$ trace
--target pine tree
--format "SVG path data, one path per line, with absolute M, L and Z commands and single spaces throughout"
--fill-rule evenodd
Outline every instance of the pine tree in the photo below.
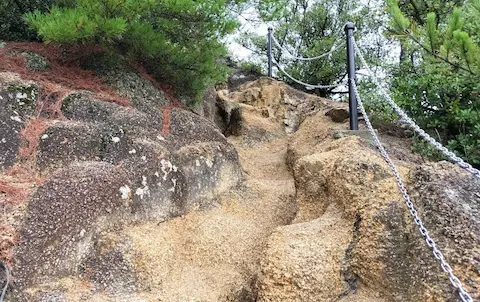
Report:
M 467 160 L 476 165 L 480 166 L 480 151 L 477 147 L 480 143 L 480 84 L 478 80 L 480 73 L 480 38 L 478 34 L 480 29 L 480 0 L 469 0 L 464 6 L 454 7 L 455 1 L 441 1 L 443 5 L 442 9 L 425 12 L 424 17 L 420 22 L 415 18 L 409 18 L 407 9 L 394 0 L 389 0 L 388 5 L 388 10 L 391 16 L 389 35 L 400 39 L 403 49 L 408 51 L 409 60 L 401 60 L 399 66 L 393 70 L 394 79 L 392 84 L 397 100 L 420 125 Z M 449 14 L 445 13 L 445 8 L 449 8 Z M 436 0 L 430 5 L 435 8 Z
M 238 4 L 234 1 L 222 0 L 181 0 L 173 1 L 151 0 L 59 0 L 59 5 L 52 7 L 48 13 L 37 11 L 27 14 L 25 18 L 29 24 L 45 42 L 54 42 L 67 44 L 92 43 L 100 44 L 111 50 L 145 62 L 155 76 L 176 86 L 178 91 L 191 96 L 198 96 L 206 87 L 226 78 L 227 68 L 217 59 L 226 55 L 226 49 L 220 41 L 224 36 L 232 32 L 237 26 L 237 22 L 228 9 Z

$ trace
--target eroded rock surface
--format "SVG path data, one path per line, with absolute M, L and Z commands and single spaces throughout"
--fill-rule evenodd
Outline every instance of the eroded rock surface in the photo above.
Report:
M 342 269 L 342 261 L 344 257 L 352 236 L 349 223 L 342 217 L 342 213 L 332 205 L 322 217 L 308 222 L 294 224 L 279 228 L 270 237 L 265 257 L 262 261 L 262 272 L 259 281 L 259 301 L 333 301 L 349 290 L 349 286 L 340 273 Z
M 27 198 L 28 194 L 19 195 L 16 182 L 27 180 L 23 173 L 29 173 L 35 186 L 28 200 L 21 200 L 22 208 L 5 203 L 6 221 L 13 221 L 18 233 L 18 244 L 14 251 L 12 298 L 22 301 L 47 301 L 49 296 L 70 301 L 72 294 L 60 280 L 69 280 L 72 285 L 78 282 L 92 284 L 91 293 L 105 291 L 111 297 L 120 293 L 123 299 L 135 299 L 137 286 L 133 252 L 128 237 L 122 236 L 121 230 L 129 225 L 148 222 L 161 223 L 195 209 L 208 209 L 218 206 L 217 196 L 224 194 L 239 185 L 243 178 L 236 150 L 213 123 L 185 109 L 177 108 L 157 86 L 138 72 L 120 61 L 115 64 L 101 56 L 93 56 L 83 66 L 92 69 L 118 92 L 120 96 L 128 98 L 133 106 L 126 106 L 125 102 L 105 101 L 106 96 L 87 91 L 76 91 L 55 84 L 30 82 L 15 74 L 1 73 L 0 102 L 4 109 L 0 114 L 0 127 L 4 130 L 0 139 L 0 169 L 6 173 L 0 177 L 0 190 L 6 190 L 7 197 Z M 48 104 L 41 92 L 45 85 L 63 92 L 49 94 Z M 11 247 L 1 242 L 1 254 L 9 252 L 2 249 Z M 47 110 L 57 110 L 55 115 L 44 114 Z M 117 233 L 118 240 L 110 238 Z
M 289 159 L 294 171 L 299 209 L 295 222 L 302 224 L 305 235 L 316 230 L 313 222 L 331 219 L 333 215 L 328 209 L 334 207 L 341 210 L 340 215 L 349 227 L 345 229 L 340 222 L 335 233 L 350 232 L 351 239 L 342 252 L 340 258 L 330 257 L 337 270 L 333 275 L 342 276 L 344 284 L 348 284 L 347 290 L 333 297 L 319 299 L 326 301 L 345 299 L 349 301 L 443 301 L 455 301 L 459 297 L 427 246 L 404 203 L 390 169 L 379 154 L 365 139 L 349 136 L 334 141 L 326 128 L 317 133 L 309 129 L 322 124 L 323 117 L 316 115 L 308 118 L 291 140 L 289 148 Z M 411 192 L 412 199 L 426 227 L 466 288 L 476 299 L 479 295 L 478 288 L 480 275 L 477 269 L 479 261 L 478 236 L 478 192 L 480 188 L 478 180 L 452 164 L 446 163 L 417 165 L 415 161 L 401 161 L 410 157 L 403 152 L 391 152 Z M 278 293 L 273 296 L 286 296 L 285 301 L 315 301 L 316 297 L 324 297 L 322 290 L 317 290 L 307 297 L 301 297 L 307 290 L 295 284 L 302 281 L 306 284 L 311 284 L 309 288 L 320 287 L 326 282 L 332 287 L 337 281 L 328 274 L 322 279 L 316 271 L 319 266 L 313 263 L 309 270 L 302 257 L 285 259 L 284 255 L 308 253 L 315 244 L 326 243 L 326 247 L 319 247 L 311 258 L 321 260 L 324 253 L 337 247 L 338 240 L 331 244 L 324 236 L 319 236 L 314 240 L 306 237 L 303 244 L 285 245 L 291 240 L 295 240 L 299 235 L 283 231 L 284 240 L 273 240 L 266 253 L 267 261 L 262 270 L 259 296 L 269 297 L 273 291 Z M 395 141 L 387 141 L 387 149 L 398 151 Z M 284 275 L 300 276 L 308 272 L 300 281 L 294 278 L 285 279 Z M 280 274 L 271 274 L 272 268 L 284 272 Z M 372 299 L 362 299 L 364 294 Z M 288 270 L 283 263 L 288 262 Z M 293 228 L 295 224 L 286 228 Z
M 253 82 L 236 81 L 236 90 L 210 91 L 205 97 L 208 102 L 194 113 L 171 103 L 168 96 L 138 70 L 103 56 L 94 55 L 82 64 L 115 88 L 118 95 L 106 95 L 84 90 L 73 90 L 56 83 L 29 81 L 11 73 L 0 73 L 0 103 L 5 108 L 0 115 L 0 201 L 6 221 L 12 227 L 0 226 L 0 256 L 12 263 L 14 279 L 6 301 L 204 301 L 237 302 L 270 301 L 454 301 L 457 296 L 417 229 L 405 206 L 390 169 L 368 140 L 353 136 L 335 139 L 334 132 L 348 130 L 346 105 L 305 94 L 272 79 L 262 78 Z M 462 282 L 475 299 L 479 298 L 479 181 L 449 163 L 425 163 L 408 149 L 408 140 L 389 136 L 379 130 L 388 151 L 397 163 L 425 225 Z

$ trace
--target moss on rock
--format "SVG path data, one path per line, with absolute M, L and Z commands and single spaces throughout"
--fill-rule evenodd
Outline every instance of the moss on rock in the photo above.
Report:
M 37 72 L 50 70 L 51 68 L 47 59 L 40 55 L 34 52 L 27 51 L 22 53 L 26 60 L 26 68 L 31 71 L 35 71 Z
M 36 100 L 39 98 L 39 89 L 37 86 L 28 84 L 15 84 L 7 87 L 7 89 L 9 96 L 13 101 L 12 104 L 13 110 L 16 110 L 22 113 L 30 114 L 34 112 Z

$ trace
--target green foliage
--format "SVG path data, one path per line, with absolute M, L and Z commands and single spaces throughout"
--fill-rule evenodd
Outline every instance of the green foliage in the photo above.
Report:
M 387 8 L 392 20 L 391 25 L 395 31 L 400 32 L 402 32 L 406 30 L 410 27 L 410 22 L 408 18 L 406 18 L 400 9 L 398 5 L 398 1 L 396 0 L 388 0 L 387 3 Z
M 274 35 L 282 46 L 295 56 L 308 57 L 313 57 L 330 51 L 336 42 L 340 40 L 339 46 L 343 46 L 344 41 L 340 36 L 347 21 L 355 21 L 359 32 L 361 31 L 364 23 L 361 16 L 366 12 L 358 9 L 354 1 L 342 0 L 328 1 L 324 0 L 314 1 L 292 0 L 270 0 L 258 2 L 258 13 L 263 21 L 269 21 L 274 27 Z M 285 70 L 294 77 L 306 83 L 327 85 L 336 83 L 343 79 L 345 75 L 346 56 L 344 51 L 336 51 L 330 56 L 324 59 L 305 62 L 291 60 L 289 56 L 275 48 L 274 59 L 278 62 L 283 63 Z M 252 37 L 253 33 L 249 32 L 240 38 L 239 43 L 251 50 L 259 56 L 265 57 L 267 47 L 265 35 Z M 277 76 L 291 85 L 303 89 L 279 72 Z M 332 89 L 315 90 L 314 93 L 324 96 L 328 95 Z
M 256 73 L 257 74 L 263 74 L 261 66 L 252 62 L 240 62 L 238 67 L 242 70 L 246 72 Z
M 375 84 L 372 82 L 367 80 L 359 83 L 359 89 L 361 92 L 362 100 L 371 120 L 373 124 L 386 124 L 391 123 L 397 120 L 398 118 L 393 109 L 382 100 L 378 95 Z
M 90 43 L 101 44 L 109 49 L 142 61 L 147 65 L 150 72 L 163 81 L 174 84 L 183 95 L 198 97 L 205 88 L 226 78 L 228 68 L 218 59 L 226 55 L 226 50 L 220 40 L 235 29 L 239 25 L 229 9 L 242 1 L 214 0 L 180 0 L 176 1 L 150 0 L 58 0 L 59 6 L 55 6 L 47 13 L 36 11 L 26 14 L 25 18 L 29 24 L 45 42 L 55 42 L 67 44 Z
M 54 0 L 2 0 L 0 3 L 0 40 L 13 41 L 29 41 L 37 39 L 35 33 L 27 27 L 22 17 L 26 13 L 36 10 L 43 11 L 47 11 L 52 4 Z
M 471 163 L 480 167 L 480 151 L 478 147 L 480 142 L 480 84 L 478 80 L 480 73 L 480 38 L 478 34 L 480 29 L 480 0 L 472 0 L 466 6 L 453 8 L 454 1 L 448 1 L 443 4 L 451 9 L 449 16 L 442 10 L 425 13 L 425 18 L 419 25 L 413 17 L 409 28 L 400 29 L 396 27 L 391 29 L 394 36 L 401 37 L 402 48 L 409 52 L 410 60 L 401 60 L 400 65 L 392 69 L 393 75 L 392 87 L 396 99 L 400 106 L 434 137 Z M 418 144 L 416 149 L 427 155 L 438 156 L 438 153 L 433 151 L 422 144 Z M 396 24 L 398 17 L 392 14 L 397 14 L 401 7 L 390 11 L 392 22 Z M 418 29 L 412 31 L 412 26 Z
M 397 1 L 398 6 L 401 10 L 405 17 L 412 21 L 412 22 L 421 26 L 425 25 L 426 20 L 428 13 L 435 12 L 439 19 L 443 20 L 449 16 L 455 7 L 460 7 L 464 2 L 464 0 L 401 0 Z

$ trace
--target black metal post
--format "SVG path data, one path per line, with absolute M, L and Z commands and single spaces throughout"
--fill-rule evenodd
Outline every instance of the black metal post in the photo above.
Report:
M 268 29 L 268 47 L 267 51 L 268 59 L 268 76 L 271 77 L 273 76 L 272 67 L 272 37 L 273 29 L 274 28 L 270 27 Z
M 349 94 L 349 108 L 350 126 L 350 130 L 358 130 L 358 106 L 356 97 L 355 93 L 353 89 L 353 85 L 356 80 L 355 59 L 355 51 L 353 43 L 353 34 L 355 29 L 355 25 L 349 21 L 345 26 L 345 29 L 347 41 L 347 70 L 348 74 Z

